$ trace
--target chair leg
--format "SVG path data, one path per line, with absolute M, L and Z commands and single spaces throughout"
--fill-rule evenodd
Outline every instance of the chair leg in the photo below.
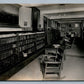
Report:
M 45 77 L 45 73 L 43 73 L 43 80 Z
M 43 78 L 46 78 L 46 73 L 44 73 L 43 76 Z
M 62 61 L 60 68 L 61 66 L 61 70 L 63 70 L 63 63 Z
M 43 69 L 43 79 L 44 79 L 46 74 L 45 69 L 44 67 Z
M 59 72 L 58 74 L 58 78 L 59 80 L 61 76 L 61 72 Z

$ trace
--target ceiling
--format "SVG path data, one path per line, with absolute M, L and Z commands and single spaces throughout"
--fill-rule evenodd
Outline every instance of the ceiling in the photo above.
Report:
M 41 16 L 46 16 L 47 18 L 61 21 L 62 20 L 66 22 L 67 20 L 69 22 L 74 21 L 78 22 L 82 20 L 84 20 L 84 4 L 20 4 L 21 6 L 30 7 L 36 7 L 40 10 Z
M 19 4 L 19 5 L 27 7 L 31 7 L 44 8 L 45 7 L 57 5 L 55 4 Z

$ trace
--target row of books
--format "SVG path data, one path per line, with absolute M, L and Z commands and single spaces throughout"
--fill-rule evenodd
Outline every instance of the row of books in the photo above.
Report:
M 34 43 L 30 43 L 32 44 L 21 46 L 19 47 L 19 51 L 22 52 L 22 51 L 30 49 L 30 48 L 35 47 Z
M 36 49 L 38 50 L 45 46 L 45 33 L 41 32 L 42 33 L 39 33 L 35 36 L 37 37 L 36 40 Z
M 0 35 L 0 58 L 1 60 L 6 58 L 7 57 L 8 57 L 12 54 L 14 53 L 12 52 L 14 48 L 17 48 L 18 46 L 18 51 L 21 52 L 22 52 L 28 49 L 28 50 L 32 48 L 34 48 L 35 51 L 35 47 L 38 45 L 39 46 L 43 46 L 41 45 L 46 42 L 44 42 L 45 37 L 44 39 L 45 35 L 44 37 L 44 32 L 42 33 L 21 33 L 17 35 L 15 34 L 8 34 Z M 39 36 L 39 41 L 37 40 L 37 36 Z
M 36 48 L 38 50 L 45 46 L 45 43 L 39 45 L 37 45 Z
M 0 38 L 0 45 L 12 43 L 17 41 L 17 37 L 11 37 L 7 38 Z
M 27 51 L 28 52 L 28 54 L 30 54 L 35 51 L 35 44 L 36 44 L 36 48 L 37 50 L 43 47 L 45 43 L 44 39 L 45 40 L 45 35 L 44 32 L 37 32 L 37 33 L 27 33 L 27 34 L 19 34 L 21 38 L 20 41 L 18 42 L 20 47 L 20 52 L 25 50 L 29 50 Z M 25 39 L 22 39 L 22 37 Z M 44 43 L 44 44 L 43 43 Z M 38 45 L 38 46 L 37 46 Z M 38 48 L 37 48 L 38 47 Z
M 36 33 L 32 34 L 30 34 L 26 33 L 29 35 L 21 35 L 21 33 L 19 37 L 19 33 L 17 38 L 17 35 L 13 34 L 15 35 L 10 34 L 6 35 L 8 34 L 3 35 L 0 35 L 0 43 L 1 45 L 4 44 L 16 42 L 19 40 L 20 41 L 25 40 L 29 39 L 28 40 L 32 39 L 33 41 L 33 39 L 40 40 L 45 38 L 43 33 L 42 35 L 40 34 L 34 34 Z M 2 36 L 2 39 L 1 37 Z
M 18 33 L 19 39 L 20 40 L 24 40 L 29 39 L 33 38 L 31 39 L 35 38 L 35 34 L 33 33 L 20 33 L 19 35 Z
M 12 48 L 12 44 L 8 45 L 9 44 L 3 44 L 5 45 L 1 45 L 0 48 L 0 52 L 2 52 L 8 50 Z
M 36 45 L 44 43 L 44 40 L 39 40 L 41 41 L 37 41 L 36 44 Z
M 39 37 L 35 39 L 37 40 L 41 40 L 46 38 L 43 36 L 44 37 Z
M 0 53 L 0 60 L 2 60 L 8 57 L 13 55 L 13 51 L 11 50 L 7 50 L 9 51 L 1 52 Z

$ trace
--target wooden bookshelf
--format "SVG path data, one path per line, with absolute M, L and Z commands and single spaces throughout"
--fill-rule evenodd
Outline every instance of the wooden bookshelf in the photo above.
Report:
M 5 33 L 0 35 L 0 74 L 2 74 L 10 69 L 15 66 L 17 66 L 15 65 L 27 59 L 32 56 L 33 53 L 37 53 L 37 51 L 43 48 L 44 46 L 45 48 L 45 33 L 43 32 L 27 33 L 29 32 L 20 32 L 14 33 L 16 32 L 12 33 L 14 32 L 10 33 L 6 33 L 5 35 Z

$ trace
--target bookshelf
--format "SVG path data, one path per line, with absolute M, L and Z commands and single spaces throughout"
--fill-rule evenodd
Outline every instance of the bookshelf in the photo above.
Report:
M 36 35 L 36 49 L 38 50 L 45 46 L 45 33 L 43 32 L 37 32 Z
M 15 32 L 17 33 L 13 32 L 15 33 L 11 32 L 13 33 L 0 34 L 0 74 L 4 73 L 5 72 L 15 66 L 17 66 L 15 65 L 25 60 L 26 59 L 27 59 L 33 55 L 31 54 L 37 53 L 38 50 L 42 49 L 45 45 L 45 33 L 43 32 L 36 32 L 32 33 L 26 32 Z
M 13 53 L 13 47 L 16 48 L 17 48 L 16 44 L 17 42 L 17 38 L 16 34 L 1 34 L 0 37 L 0 73 L 1 73 L 9 69 L 13 64 L 12 61 L 13 63 L 15 59 L 14 59 L 13 55 L 14 51 Z

